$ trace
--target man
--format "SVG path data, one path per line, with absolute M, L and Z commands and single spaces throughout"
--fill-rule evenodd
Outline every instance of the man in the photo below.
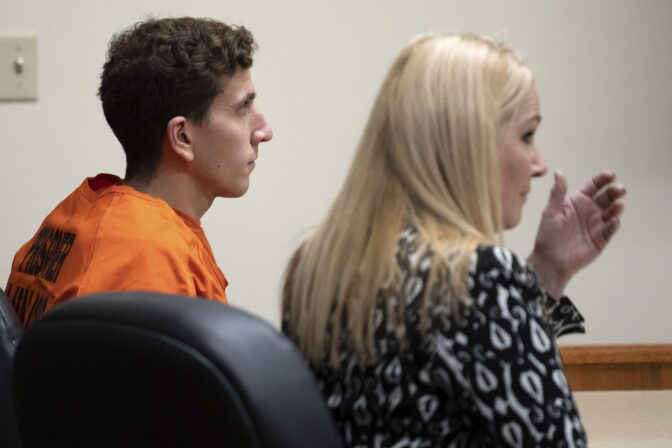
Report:
M 102 73 L 99 94 L 107 121 L 125 151 L 127 164 L 124 180 L 107 173 L 88 178 L 47 216 L 33 238 L 18 251 L 14 259 L 6 290 L 23 324 L 28 325 L 53 306 L 76 296 L 107 290 L 148 290 L 209 298 L 225 303 L 227 281 L 219 269 L 199 221 L 216 197 L 240 197 L 247 191 L 259 144 L 272 139 L 272 129 L 254 104 L 255 92 L 250 73 L 256 46 L 252 34 L 243 27 L 232 27 L 210 19 L 178 18 L 142 21 L 112 39 Z

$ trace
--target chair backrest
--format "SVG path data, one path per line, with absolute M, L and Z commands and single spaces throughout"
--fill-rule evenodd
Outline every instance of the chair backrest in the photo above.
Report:
M 311 374 L 291 342 L 264 321 L 234 307 L 197 299 L 142 292 L 100 294 L 73 300 L 54 309 L 27 330 L 16 353 L 14 390 L 18 422 L 24 447 L 174 447 L 293 447 L 339 447 L 341 442 L 335 426 Z
M 0 447 L 17 448 L 20 446 L 13 408 L 12 389 L 12 367 L 15 351 L 23 332 L 23 328 L 8 298 L 2 289 L 0 289 Z

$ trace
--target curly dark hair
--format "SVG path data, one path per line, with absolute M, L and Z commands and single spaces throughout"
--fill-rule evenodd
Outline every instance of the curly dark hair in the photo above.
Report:
M 161 145 L 168 121 L 175 116 L 183 116 L 201 124 L 213 100 L 224 88 L 226 83 L 238 68 L 246 69 L 252 66 L 256 44 L 251 33 L 243 27 L 230 26 L 212 19 L 184 18 L 152 19 L 140 22 L 112 38 L 103 70 L 98 94 L 101 99 L 105 118 L 126 152 L 126 179 L 151 178 L 161 158 Z

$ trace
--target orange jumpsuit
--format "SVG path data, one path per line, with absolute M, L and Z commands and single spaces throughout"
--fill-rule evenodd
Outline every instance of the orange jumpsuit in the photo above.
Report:
M 6 292 L 24 325 L 28 325 L 52 307 L 73 297 L 104 291 L 143 290 L 202 297 L 226 303 L 227 281 L 217 265 L 212 251 L 199 222 L 172 208 L 164 201 L 139 192 L 131 187 L 122 185 L 118 177 L 107 174 L 101 174 L 93 178 L 88 178 L 46 217 L 36 234 L 16 253 L 6 288 Z

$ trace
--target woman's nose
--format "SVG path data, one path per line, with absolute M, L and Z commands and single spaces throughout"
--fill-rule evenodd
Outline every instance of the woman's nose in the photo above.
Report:
M 547 166 L 539 154 L 537 153 L 536 157 L 532 164 L 532 177 L 542 177 L 549 171 Z

